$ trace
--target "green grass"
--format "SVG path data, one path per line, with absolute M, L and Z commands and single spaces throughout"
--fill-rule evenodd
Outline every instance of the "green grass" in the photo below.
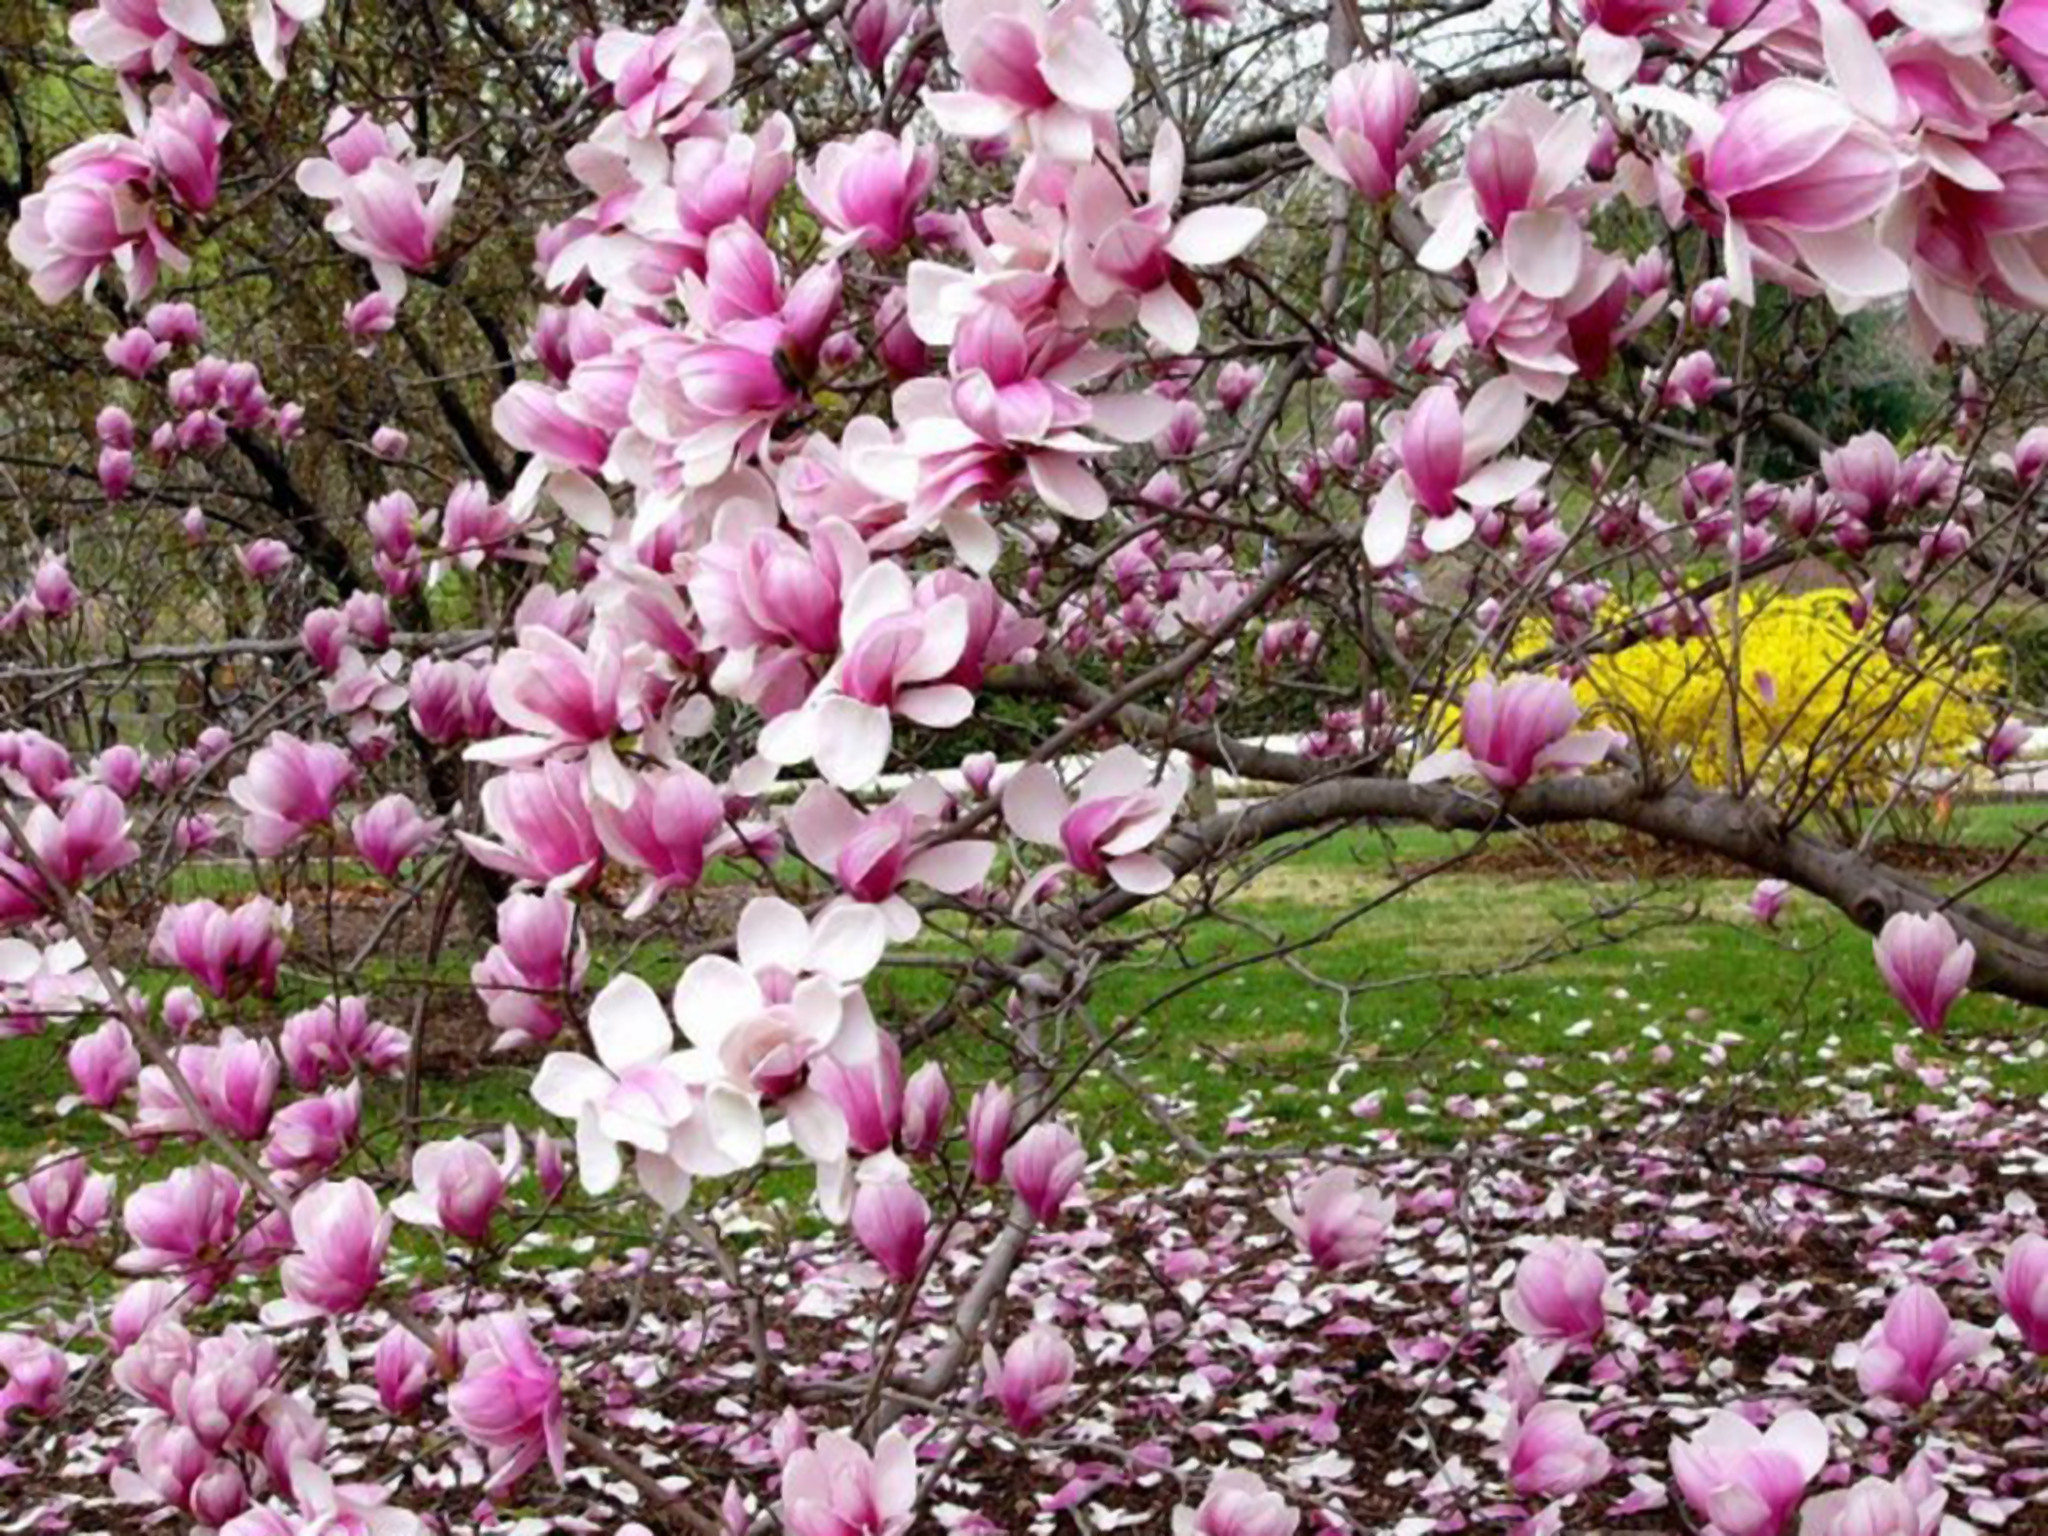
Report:
M 1469 1119 L 1541 1130 L 1576 1120 L 1613 1093 L 1740 1094 L 1753 1103 L 1787 1110 L 1828 1097 L 1907 1043 L 1925 1058 L 1963 1058 L 1993 1094 L 2048 1094 L 2048 1053 L 2033 1015 L 2004 1000 L 1972 994 L 1957 1007 L 1947 1039 L 1931 1042 L 1910 1027 L 1877 980 L 1868 937 L 1817 900 L 1797 893 L 1777 930 L 1763 930 L 1745 915 L 1750 880 L 1636 878 L 1588 844 L 1561 844 L 1557 875 L 1450 870 L 1405 890 L 1399 872 L 1455 857 L 1471 839 L 1406 827 L 1323 838 L 1227 893 L 1221 916 L 1180 924 L 1157 904 L 1118 925 L 1113 955 L 1095 976 L 1084 1017 L 1069 1016 L 1055 1045 L 1075 1080 L 1071 1111 L 1093 1138 L 1125 1152 L 1133 1177 L 1164 1175 L 1174 1139 L 1130 1090 L 1142 1086 L 1182 1134 L 1209 1146 L 1355 1139 L 1354 1102 L 1377 1095 L 1377 1125 L 1440 1143 L 1468 1133 Z M 58 1145 L 96 1146 L 108 1138 L 89 1112 L 57 1122 L 48 1107 L 69 1087 L 57 1038 L 0 1041 L 0 1168 L 19 1169 Z M 491 1058 L 424 1084 L 429 1136 L 508 1121 L 532 1131 L 548 1124 L 528 1095 L 535 1060 Z M 922 964 L 884 966 L 868 987 L 879 1018 L 900 1026 L 922 1018 L 948 995 L 961 946 L 936 922 L 908 953 Z M 1009 1049 L 999 1008 L 984 1008 L 937 1046 L 957 1086 L 1003 1071 Z M 2004 846 L 2043 815 L 2040 806 L 1970 807 L 1952 832 L 1963 843 Z M 1979 898 L 2016 919 L 2048 924 L 2048 873 L 2012 873 Z M 417 974 L 379 958 L 357 980 L 363 990 L 394 988 L 385 1016 L 403 1021 Z M 241 1019 L 258 1029 L 325 993 L 316 977 L 298 976 L 276 1006 L 242 1005 Z M 631 968 L 665 993 L 681 966 L 675 947 L 648 943 L 631 952 Z M 374 1086 L 365 1124 L 389 1127 L 398 1090 Z M 763 1191 L 802 1203 L 807 1177 L 773 1176 Z M 434 968 L 437 981 L 466 986 L 467 954 Z M 624 956 L 600 952 L 590 974 L 594 991 Z M 1562 873 L 1575 859 L 1590 863 L 1604 878 L 1574 879 Z M 1111 1038 L 1125 1075 L 1111 1071 L 1095 1043 Z M 0 1240 L 25 1236 L 10 1211 L 0 1211 Z

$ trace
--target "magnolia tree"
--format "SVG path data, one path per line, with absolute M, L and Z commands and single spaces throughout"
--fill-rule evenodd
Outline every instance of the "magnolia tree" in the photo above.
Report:
M 0 1373 L 15 1510 L 249 1536 L 490 1526 L 858 1536 L 1142 1522 L 1206 1536 L 1511 1522 L 1540 1531 L 1667 1506 L 1719 1536 L 1933 1532 L 1953 1508 L 1937 1412 L 1976 1392 L 2011 1416 L 1987 1444 L 2041 1444 L 2022 1367 L 2048 1344 L 2048 1245 L 2018 1194 L 1966 1243 L 1880 1264 L 1838 1370 L 1749 1391 L 1651 1341 L 1658 1308 L 1545 1188 L 1565 1167 L 1397 1165 L 1368 1127 L 1237 1157 L 1133 1073 L 1148 1017 L 1256 962 L 1283 963 L 1349 1010 L 1372 979 L 1319 973 L 1318 947 L 1464 857 L 1401 867 L 1306 936 L 1239 915 L 1230 898 L 1341 828 L 1408 820 L 1488 838 L 1589 824 L 1750 871 L 1756 923 L 1810 901 L 1875 934 L 1873 966 L 1913 1027 L 1937 1036 L 1962 993 L 2048 1001 L 2048 939 L 1997 900 L 2036 827 L 1968 887 L 1946 891 L 1887 863 L 1876 833 L 2025 767 L 2011 627 L 2040 592 L 2047 428 L 2030 427 L 2048 278 L 2048 4 L 1954 0 L 1599 3 L 1481 16 L 1476 6 L 959 0 L 728 7 L 103 0 L 67 19 L 8 21 L 10 293 L 0 459 L 13 525 L 0 630 L 0 1021 L 60 1047 L 56 1077 L 11 1065 L 52 1139 L 8 1185 L 42 1295 L 11 1295 Z M 1193 1173 L 1184 1204 L 1248 1194 L 1231 1226 L 1204 1225 L 1091 1165 L 1081 1091 L 1155 1117 Z M 1380 1432 L 1416 1470 L 1363 1487 L 1352 1402 L 1376 1331 L 1407 1394 Z M 520 1072 L 522 1106 L 464 1114 L 427 1066 L 485 1048 Z M 1384 1305 L 1400 1276 L 1451 1296 L 1419 1343 Z M 1098 989 L 1166 954 L 1149 1002 L 1110 1015 Z M 1145 1255 L 1123 1293 L 1087 1278 L 1123 1249 Z M 1184 937 L 1221 916 L 1244 944 L 1197 954 Z M 1235 1430 L 1201 1407 L 1253 1383 Z

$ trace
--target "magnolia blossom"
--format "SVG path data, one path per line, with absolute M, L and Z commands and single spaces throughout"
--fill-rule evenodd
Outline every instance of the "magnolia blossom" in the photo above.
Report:
M 286 1298 L 264 1307 L 264 1321 L 273 1325 L 321 1317 L 341 1317 L 360 1309 L 381 1281 L 384 1262 L 393 1228 L 393 1217 L 382 1209 L 371 1187 L 359 1179 L 317 1184 L 299 1196 L 291 1208 L 291 1234 L 297 1251 L 283 1261 L 279 1272 Z
M 71 1152 L 39 1163 L 27 1177 L 13 1184 L 7 1192 L 11 1203 L 50 1241 L 62 1244 L 87 1244 L 110 1223 L 115 1182 L 112 1176 L 93 1172 L 82 1154 Z
M 282 1055 L 297 1088 L 311 1090 L 327 1079 L 349 1077 L 361 1071 L 388 1076 L 402 1069 L 410 1052 L 411 1038 L 405 1030 L 373 1018 L 369 1001 L 357 996 L 328 999 L 286 1017 L 278 1039 Z
M 162 1180 L 138 1188 L 123 1204 L 123 1224 L 133 1245 L 116 1263 L 126 1273 L 195 1273 L 236 1238 L 245 1192 L 241 1182 L 225 1169 L 210 1163 L 179 1168 Z
M 500 774 L 485 783 L 480 798 L 484 821 L 496 841 L 458 830 L 456 838 L 479 863 L 520 880 L 544 885 L 552 892 L 580 887 L 598 868 L 604 851 L 588 802 L 588 770 L 584 764 L 553 759 L 536 767 Z
M 98 1109 L 112 1108 L 135 1082 L 141 1069 L 140 1053 L 126 1024 L 117 1018 L 108 1018 L 94 1030 L 81 1035 L 67 1051 L 67 1065 L 82 1102 Z
M 1433 553 L 1445 553 L 1466 543 L 1477 526 L 1474 514 L 1502 506 L 1538 485 L 1548 468 L 1532 458 L 1499 458 L 1501 451 L 1520 433 L 1528 412 L 1527 395 L 1513 379 L 1502 376 L 1480 387 L 1461 408 L 1455 389 L 1443 384 L 1424 391 L 1410 408 L 1388 424 L 1387 435 L 1398 443 L 1401 471 L 1388 479 L 1376 497 L 1362 532 L 1365 551 L 1374 568 L 1390 568 L 1404 561 L 1416 509 L 1424 513 L 1423 544 Z
M 62 1350 L 42 1339 L 26 1334 L 0 1331 L 0 1426 L 5 1426 L 21 1417 L 50 1418 L 60 1410 L 69 1373 L 69 1361 Z
M 788 1536 L 902 1536 L 911 1527 L 918 1483 L 914 1446 L 899 1430 L 891 1429 L 879 1437 L 872 1455 L 844 1431 L 829 1431 L 787 1456 L 782 1468 L 779 1513 Z
M 1868 1476 L 1849 1487 L 1820 1494 L 1808 1500 L 1801 1510 L 1799 1536 L 1936 1536 L 1943 1528 L 1947 1494 L 1936 1482 L 1926 1458 L 1917 1455 L 1896 1480 Z
M 265 997 L 275 995 L 278 974 L 292 925 L 291 911 L 261 896 L 247 899 L 231 911 L 206 898 L 164 907 L 151 941 L 150 956 L 158 962 L 177 965 L 215 997 L 224 1000 L 252 988 Z
M 369 261 L 380 287 L 395 299 L 404 296 L 407 273 L 429 270 L 451 221 L 463 181 L 463 163 L 459 156 L 447 162 L 413 155 L 411 140 L 403 129 L 382 126 L 344 106 L 332 115 L 325 144 L 329 158 L 310 157 L 299 164 L 295 183 L 307 196 L 331 205 L 324 226 L 340 247 Z M 297 0 L 286 12 L 308 7 L 308 0 Z M 324 0 L 311 0 L 310 9 L 316 14 Z
M 910 576 L 897 564 L 872 565 L 848 590 L 840 617 L 840 655 L 803 707 L 775 717 L 760 733 L 760 751 L 768 761 L 787 766 L 812 760 L 829 782 L 849 791 L 864 788 L 880 775 L 892 744 L 895 715 L 934 729 L 956 726 L 972 714 L 974 695 L 948 678 L 963 658 L 969 636 L 969 610 L 964 597 L 948 597 L 921 609 Z
M 1901 1291 L 1888 1306 L 1883 1319 L 1864 1339 L 1856 1363 L 1857 1382 L 1867 1396 L 1887 1397 L 1911 1409 L 1924 1403 L 1953 1368 L 1978 1356 L 1990 1345 L 1984 1330 L 1953 1322 L 1938 1293 L 1924 1285 L 1912 1285 Z
M 1078 164 L 1090 158 L 1099 133 L 1113 137 L 1112 116 L 1132 92 L 1135 81 L 1123 51 L 1098 23 L 1091 0 L 1062 0 L 1050 6 L 1043 0 L 942 0 L 939 15 L 947 46 L 963 90 L 926 92 L 925 103 L 944 131 L 976 141 L 1011 136 L 1052 160 Z
M 1290 1507 L 1283 1495 L 1270 1489 L 1256 1473 L 1233 1468 L 1215 1474 L 1199 1507 L 1176 1507 L 1171 1520 L 1173 1536 L 1294 1536 L 1300 1522 L 1299 1513 Z
M 488 1486 L 493 1489 L 509 1488 L 545 1458 L 559 1481 L 566 1473 L 568 1425 L 559 1369 L 540 1351 L 523 1312 L 499 1312 L 463 1325 L 460 1336 L 463 1375 L 448 1392 L 448 1413 L 461 1433 L 487 1451 L 492 1471 Z
M 98 135 L 73 146 L 52 159 L 43 189 L 24 199 L 8 236 L 8 251 L 29 273 L 29 287 L 43 303 L 54 306 L 81 289 L 89 290 L 109 263 L 122 273 L 130 301 L 139 301 L 151 291 L 163 263 L 182 271 L 188 263 L 159 227 L 151 193 L 156 168 L 143 144 L 126 136 Z
M 395 793 L 383 797 L 353 819 L 349 827 L 357 852 L 373 869 L 388 879 L 396 880 L 399 866 L 440 837 L 442 819 L 423 817 L 409 796 Z
M 1148 850 L 1170 826 L 1190 785 L 1187 766 L 1173 761 L 1160 775 L 1136 748 L 1123 744 L 1101 755 L 1083 776 L 1070 800 L 1050 766 L 1034 763 L 1020 768 L 1005 785 L 1002 796 L 1004 820 L 1025 841 L 1062 851 L 1066 860 L 1037 873 L 1019 896 L 1020 906 L 1032 900 L 1066 870 L 1109 881 L 1132 894 L 1152 895 L 1168 889 L 1174 877 L 1171 865 Z
M 1497 684 L 1491 677 L 1476 678 L 1467 691 L 1460 713 L 1461 747 L 1441 750 L 1419 761 L 1410 772 L 1410 782 L 1428 783 L 1450 778 L 1479 777 L 1505 794 L 1548 772 L 1571 774 L 1597 765 L 1625 740 L 1619 733 L 1602 729 L 1574 732 L 1581 710 L 1568 684 L 1550 678 L 1524 674 Z
M 935 838 L 951 800 L 937 781 L 927 777 L 914 781 L 886 805 L 866 813 L 829 785 L 814 785 L 801 796 L 787 819 L 790 835 L 802 857 L 832 876 L 850 898 L 879 906 L 894 942 L 914 940 L 922 925 L 917 909 L 898 892 L 911 881 L 948 895 L 965 893 L 985 880 L 995 857 L 995 844 L 984 840 Z
M 646 773 L 626 772 L 632 789 L 622 805 L 594 797 L 590 809 L 592 822 L 606 851 L 621 864 L 644 871 L 648 877 L 625 910 L 628 918 L 642 917 L 667 891 L 693 888 L 701 880 L 708 858 L 732 843 L 723 795 L 704 775 L 685 765 Z
M 1786 1528 L 1809 1483 L 1827 1463 L 1829 1451 L 1827 1429 L 1814 1414 L 1802 1408 L 1779 1415 L 1765 1432 L 1730 1410 L 1717 1410 L 1702 1429 L 1686 1440 L 1674 1442 L 1669 1453 L 1679 1492 L 1714 1536 L 1776 1536 Z
M 1206 207 L 1176 219 L 1173 213 L 1182 185 L 1186 154 L 1178 130 L 1169 118 L 1157 129 L 1146 181 L 1146 201 L 1134 204 L 1122 180 L 1105 165 L 1090 162 L 1077 173 L 1066 195 L 1067 219 L 1063 250 L 1067 278 L 1082 301 L 1101 308 L 1127 295 L 1136 298 L 1138 324 L 1163 347 L 1176 354 L 1192 351 L 1200 340 L 1199 317 L 1182 290 L 1192 286 L 1185 269 L 1223 266 L 1243 253 L 1262 234 L 1268 218 L 1262 210 L 1241 205 Z
M 1499 1453 L 1511 1487 L 1524 1496 L 1556 1499 L 1578 1493 L 1605 1479 L 1612 1467 L 1612 1456 L 1605 1444 L 1584 1426 L 1581 1408 L 1574 1404 L 1556 1401 L 1540 1403 L 1526 1414 L 1512 1417 L 1502 1437 Z
M 912 1183 L 898 1177 L 860 1183 L 852 1200 L 851 1219 L 854 1235 L 892 1281 L 900 1285 L 912 1285 L 920 1276 L 930 1243 L 930 1207 Z
M 407 1223 L 446 1231 L 476 1246 L 488 1242 L 491 1220 L 523 1163 L 523 1145 L 515 1128 L 507 1124 L 502 1134 L 502 1152 L 496 1156 L 480 1143 L 467 1137 L 429 1143 L 414 1152 L 411 1168 L 414 1187 L 392 1202 L 392 1215 Z
M 1396 1201 L 1374 1188 L 1359 1188 L 1355 1170 L 1334 1166 L 1313 1179 L 1305 1179 L 1285 1196 L 1269 1202 L 1268 1209 L 1295 1238 L 1316 1268 L 1333 1271 L 1376 1257 L 1396 1217 Z
M 580 988 L 588 962 L 588 941 L 577 923 L 575 906 L 557 890 L 539 894 L 515 893 L 498 907 L 496 944 L 471 968 L 471 977 L 493 1026 L 499 1030 L 492 1049 L 502 1050 L 523 1043 L 544 1043 L 558 1034 L 564 1022 L 559 1001 Z
M 1976 958 L 1974 945 L 1958 937 L 1947 918 L 1938 912 L 1922 914 L 1901 911 L 1888 918 L 1873 946 L 1878 972 L 1895 998 L 1921 1028 L 1938 1034 L 1953 1003 L 1967 990 Z
M 1009 1148 L 1003 1159 L 1004 1176 L 1019 1199 L 1041 1223 L 1051 1223 L 1079 1184 L 1086 1166 L 1086 1152 L 1078 1137 L 1061 1122 L 1043 1122 L 1031 1128 Z
M 251 851 L 261 857 L 276 857 L 315 826 L 330 822 L 342 794 L 355 781 L 356 766 L 344 750 L 324 742 L 305 742 L 285 732 L 272 732 L 266 746 L 253 753 L 244 773 L 229 782 L 228 795 L 244 811 L 243 838 Z
M 692 1176 L 730 1173 L 758 1161 L 763 1147 L 759 1109 L 751 1097 L 724 1080 L 709 1080 L 687 1053 L 676 1050 L 672 1023 L 652 989 L 636 976 L 616 977 L 592 1003 L 588 1024 L 598 1059 L 558 1051 L 546 1057 L 532 1087 L 533 1097 L 547 1112 L 576 1121 L 579 1174 L 585 1191 L 600 1196 L 616 1187 L 623 1172 L 620 1143 L 635 1148 L 635 1170 L 642 1188 L 666 1210 L 678 1210 L 687 1199 Z
M 1992 1280 L 1997 1298 L 2016 1329 L 2026 1350 L 2036 1355 L 2048 1355 L 2048 1238 L 2036 1231 L 2021 1236 L 2012 1246 Z
M 904 244 L 913 234 L 917 207 L 936 176 L 939 158 L 930 148 L 920 148 L 912 135 L 899 140 L 885 132 L 869 131 L 850 141 L 836 140 L 824 145 L 813 165 L 797 170 L 797 183 L 805 198 L 832 232 L 826 249 L 833 254 L 855 247 L 886 254 Z
M 1786 880 L 1766 879 L 1758 882 L 1754 888 L 1748 903 L 1748 911 L 1759 923 L 1767 927 L 1775 925 L 1788 900 L 1790 888 Z
M 1058 1329 L 1040 1323 L 1024 1331 L 999 1357 L 992 1344 L 983 1346 L 984 1393 L 1000 1406 L 1011 1427 L 1027 1435 L 1045 1422 L 1055 1407 L 1071 1393 L 1076 1367 L 1074 1352 Z
M 1524 1256 L 1517 1267 L 1512 1288 L 1501 1297 L 1501 1312 L 1512 1327 L 1530 1339 L 1587 1342 L 1597 1338 L 1605 1329 L 1609 1275 L 1599 1255 L 1590 1245 L 1573 1238 L 1554 1238 L 1543 1241 Z
M 604 632 L 593 635 L 587 649 L 546 628 L 528 625 L 519 631 L 519 646 L 500 655 L 492 670 L 488 694 L 499 719 L 515 733 L 470 746 L 466 757 L 503 766 L 526 766 L 559 756 L 587 756 L 593 793 L 619 806 L 630 802 L 634 783 L 612 748 L 615 735 L 638 730 L 644 721 L 639 696 L 643 667 L 636 653 L 620 650 Z
M 1349 64 L 1333 77 L 1324 111 L 1324 133 L 1304 126 L 1296 131 L 1299 145 L 1312 162 L 1327 174 L 1349 185 L 1368 201 L 1381 202 L 1393 194 L 1403 169 L 1427 147 L 1431 135 L 1409 133 L 1421 97 L 1414 73 L 1399 59 L 1376 59 Z

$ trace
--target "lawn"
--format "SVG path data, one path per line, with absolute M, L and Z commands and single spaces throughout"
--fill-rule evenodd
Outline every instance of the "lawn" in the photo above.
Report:
M 1073 1102 L 1078 1121 L 1139 1180 L 1169 1177 L 1175 1149 L 1301 1144 L 1355 1137 L 1362 1121 L 1437 1144 L 1483 1129 L 1549 1130 L 1582 1121 L 1603 1095 L 1658 1089 L 1680 1102 L 1708 1092 L 1788 1109 L 1827 1098 L 1904 1046 L 1933 1061 L 1961 1060 L 2000 1096 L 2048 1095 L 2048 1045 L 2028 1012 L 1994 997 L 1966 997 L 1941 1042 L 1919 1037 L 1881 988 L 1866 936 L 1817 900 L 1797 895 L 1775 930 L 1746 915 L 1749 880 L 1634 872 L 1606 845 L 1479 840 L 1405 827 L 1355 830 L 1314 841 L 1227 891 L 1215 914 L 1179 924 L 1158 908 L 1130 918 L 1118 935 L 1131 946 L 1101 970 L 1062 1056 L 1080 1076 Z M 87 1115 L 56 1121 L 49 1106 L 68 1088 L 59 1039 L 0 1041 L 0 1160 L 17 1169 L 57 1145 L 91 1145 L 105 1134 Z M 468 1123 L 548 1124 L 527 1095 L 536 1055 L 477 1055 L 477 1065 L 432 1073 L 424 1088 L 428 1113 Z M 921 1018 L 947 994 L 959 948 L 939 922 L 868 987 L 879 1018 L 900 1026 Z M 993 1009 L 937 1046 L 954 1082 L 971 1084 L 999 1069 L 1006 1053 Z M 2003 804 L 1967 809 L 1950 835 L 1959 848 L 2007 846 L 2038 808 Z M 594 956 L 591 991 L 623 963 L 665 991 L 680 969 L 679 947 L 657 941 Z M 2048 921 L 2048 871 L 2018 870 L 1978 897 L 2017 917 Z M 419 974 L 371 960 L 357 982 L 406 1020 Z M 243 1022 L 255 1030 L 325 994 L 322 980 L 288 971 L 286 994 L 273 1009 L 244 1005 Z M 467 953 L 435 968 L 435 982 L 466 997 Z M 231 894 L 233 866 L 201 872 L 208 894 Z M 135 979 L 153 991 L 171 983 L 170 974 L 148 969 Z M 1418 884 L 1409 876 L 1443 861 L 1448 869 Z

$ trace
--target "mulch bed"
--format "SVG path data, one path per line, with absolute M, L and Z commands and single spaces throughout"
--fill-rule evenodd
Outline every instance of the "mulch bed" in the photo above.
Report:
M 1797 1117 L 1706 1117 L 1711 1083 L 1686 1093 L 1607 1094 L 1582 1128 L 1542 1135 L 1474 1125 L 1459 1147 L 1427 1150 L 1361 1124 L 1330 1155 L 1352 1159 L 1402 1203 L 1395 1237 L 1380 1259 L 1333 1278 L 1314 1273 L 1263 1206 L 1302 1165 L 1245 1154 L 1166 1188 L 1131 1189 L 1107 1148 L 1089 1172 L 1093 1195 L 1033 1240 L 993 1332 L 1005 1343 L 1034 1318 L 1059 1325 L 1085 1364 L 1078 1392 L 1035 1437 L 1016 1438 L 962 1384 L 940 1420 L 916 1410 L 902 1421 L 942 1470 L 920 1532 L 1161 1532 L 1221 1467 L 1255 1470 L 1305 1513 L 1303 1532 L 1514 1531 L 1540 1511 L 1507 1491 L 1491 1454 L 1499 1413 L 1490 1396 L 1514 1338 L 1497 1305 L 1519 1255 L 1537 1237 L 1569 1233 L 1597 1243 L 1624 1299 L 1598 1346 L 1573 1350 L 1550 1375 L 1548 1393 L 1580 1404 L 1617 1459 L 1608 1481 L 1549 1516 L 1560 1531 L 1667 1532 L 1693 1528 L 1668 1501 L 1668 1447 L 1717 1406 L 1809 1407 L 1827 1420 L 1835 1453 L 1822 1485 L 1899 1471 L 1915 1451 L 1928 1454 L 1949 1493 L 1949 1513 L 1981 1530 L 2048 1532 L 2048 1392 L 2010 1327 L 1918 1417 L 1862 1401 L 1849 1358 L 1895 1288 L 1910 1278 L 1937 1286 L 1957 1318 L 1991 1328 L 1998 1312 L 1983 1273 L 2020 1232 L 2039 1228 L 2048 1181 L 2048 1112 L 1980 1099 L 1972 1078 L 1902 1061 L 1839 1085 L 1831 1107 Z M 770 1321 L 776 1372 L 756 1370 L 736 1294 L 711 1263 L 678 1245 L 656 1256 L 593 1237 L 586 1268 L 513 1267 L 471 1306 L 522 1303 L 572 1380 L 578 1420 L 708 1514 L 731 1479 L 758 1513 L 774 1503 L 770 1427 L 793 1404 L 814 1430 L 853 1419 L 895 1300 L 862 1254 L 837 1236 L 769 1244 L 756 1209 L 715 1210 Z M 542 1468 L 492 1510 L 474 1452 L 424 1420 L 393 1423 L 364 1398 L 378 1318 L 348 1327 L 353 1380 L 333 1414 L 336 1470 L 402 1483 L 398 1501 L 453 1531 L 614 1531 L 625 1518 L 662 1524 L 627 1483 L 584 1461 L 558 1489 Z M 62 1421 L 17 1433 L 0 1481 L 0 1531 L 135 1531 L 138 1511 L 112 1504 L 104 1474 L 134 1410 L 92 1370 L 78 1342 L 80 1384 Z M 950 1310 L 1001 1221 L 986 1201 L 956 1231 L 903 1334 L 898 1374 L 910 1374 L 945 1341 Z M 454 1313 L 466 1300 L 440 1270 L 413 1275 L 422 1311 Z M 328 1404 L 335 1392 L 307 1338 L 295 1379 Z M 1910 1073 L 1938 1089 L 1936 1104 L 1888 1108 Z

